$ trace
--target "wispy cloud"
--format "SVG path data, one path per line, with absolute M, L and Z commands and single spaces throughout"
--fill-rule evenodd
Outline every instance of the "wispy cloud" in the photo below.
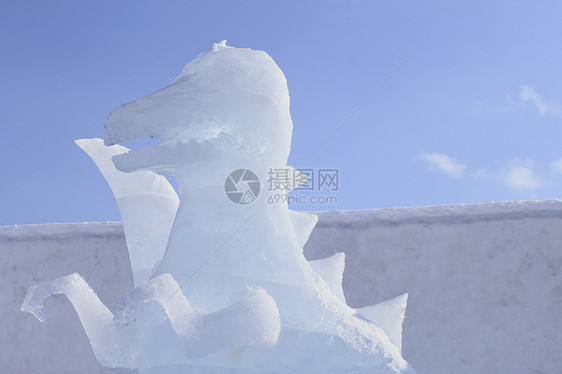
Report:
M 550 167 L 551 171 L 555 174 L 562 174 L 562 158 L 559 159 L 550 163 Z
M 544 192 L 549 193 L 554 188 L 559 185 L 562 177 L 562 157 L 559 158 L 549 163 L 539 164 L 530 159 L 526 159 L 514 158 L 510 163 L 506 164 L 502 167 L 490 168 L 485 167 L 472 169 L 465 165 L 442 153 L 433 153 L 419 152 L 413 159 L 424 162 L 432 172 L 439 172 L 445 174 L 451 178 L 462 180 L 463 182 L 488 184 L 489 183 L 502 186 L 527 197 L 538 198 L 536 194 Z
M 500 176 L 501 180 L 508 186 L 517 190 L 535 190 L 541 187 L 542 183 L 540 179 L 536 174 L 534 170 L 534 162 L 528 160 L 520 164 L 511 166 L 501 171 Z
M 430 171 L 439 172 L 443 173 L 452 178 L 457 179 L 463 177 L 467 177 L 476 181 L 494 181 L 502 184 L 512 189 L 520 191 L 533 191 L 544 187 L 544 181 L 548 182 L 553 174 L 562 174 L 562 158 L 550 164 L 551 175 L 541 175 L 535 171 L 540 168 L 531 160 L 516 160 L 510 165 L 504 168 L 497 170 L 491 170 L 483 168 L 477 169 L 473 171 L 468 170 L 467 166 L 456 161 L 445 154 L 421 152 L 414 158 L 426 162 Z
M 441 172 L 452 178 L 460 178 L 463 174 L 466 168 L 466 165 L 461 164 L 456 161 L 445 154 L 439 153 L 430 153 L 420 152 L 416 157 L 417 160 L 425 161 L 428 164 L 430 171 Z
M 533 104 L 537 108 L 541 115 L 549 114 L 560 115 L 562 114 L 562 111 L 557 107 L 544 101 L 541 96 L 537 93 L 533 87 L 525 85 L 520 88 L 519 95 L 520 99 L 524 102 L 529 102 Z
M 497 173 L 489 171 L 490 170 L 484 169 L 478 169 L 472 173 L 472 177 L 477 180 L 489 180 L 496 179 L 497 177 Z

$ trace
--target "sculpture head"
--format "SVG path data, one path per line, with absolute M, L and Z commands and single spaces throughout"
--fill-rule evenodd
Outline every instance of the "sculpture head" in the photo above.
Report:
M 164 89 L 119 107 L 110 114 L 105 124 L 105 144 L 109 145 L 147 137 L 159 138 L 159 144 L 114 159 L 117 167 L 124 171 L 146 169 L 165 174 L 175 174 L 181 166 L 220 158 L 224 161 L 243 158 L 258 160 L 265 165 L 285 165 L 289 154 L 292 131 L 287 83 L 283 73 L 268 54 L 262 51 L 229 47 L 224 41 L 204 52 L 188 63 L 174 81 Z

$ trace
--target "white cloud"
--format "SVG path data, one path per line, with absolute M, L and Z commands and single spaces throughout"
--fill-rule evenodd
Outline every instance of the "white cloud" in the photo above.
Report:
M 463 174 L 467 166 L 459 163 L 458 163 L 445 154 L 437 153 L 430 153 L 420 152 L 415 158 L 427 162 L 431 171 L 441 172 L 452 178 L 460 178 Z
M 477 180 L 484 180 L 488 179 L 488 180 L 497 178 L 497 173 L 491 172 L 489 170 L 485 169 L 478 169 L 472 173 L 473 178 Z
M 562 158 L 552 162 L 550 165 L 551 171 L 556 174 L 562 174 Z
M 499 174 L 503 182 L 510 187 L 519 190 L 534 190 L 540 188 L 542 185 L 541 181 L 535 173 L 533 169 L 533 164 L 530 160 L 520 165 L 514 165 L 504 170 Z
M 519 92 L 520 99 L 524 102 L 531 102 L 539 111 L 541 115 L 548 114 L 553 114 L 558 115 L 562 114 L 559 108 L 556 107 L 543 101 L 542 97 L 535 91 L 533 87 L 525 85 L 526 86 L 522 86 Z
M 552 183 L 552 178 L 553 174 L 558 174 L 562 175 L 562 157 L 554 162 L 550 163 L 551 175 L 544 175 L 537 172 L 542 167 L 529 159 L 525 160 L 516 159 L 511 165 L 498 170 L 492 170 L 484 168 L 480 168 L 475 170 L 469 170 L 467 166 L 459 163 L 445 154 L 439 153 L 430 153 L 420 152 L 414 159 L 425 161 L 428 165 L 431 171 L 444 173 L 452 178 L 466 177 L 474 181 L 483 182 L 489 181 L 502 184 L 514 190 L 522 192 L 535 192 Z

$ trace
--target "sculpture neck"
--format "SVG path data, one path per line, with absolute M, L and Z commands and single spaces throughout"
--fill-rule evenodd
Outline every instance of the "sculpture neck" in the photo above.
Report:
M 177 169 L 175 175 L 178 186 L 178 193 L 181 206 L 193 211 L 192 216 L 196 213 L 201 213 L 205 216 L 204 212 L 208 210 L 215 213 L 239 215 L 250 211 L 287 209 L 287 205 L 282 203 L 270 204 L 267 197 L 272 194 L 271 187 L 272 170 L 286 171 L 287 176 L 293 178 L 293 168 L 288 167 L 285 163 L 277 164 L 247 157 L 242 158 L 233 156 L 231 160 L 223 158 L 219 161 L 213 160 L 186 166 Z M 279 193 L 287 193 L 290 191 L 282 191 Z M 247 192 L 246 196 L 242 195 Z

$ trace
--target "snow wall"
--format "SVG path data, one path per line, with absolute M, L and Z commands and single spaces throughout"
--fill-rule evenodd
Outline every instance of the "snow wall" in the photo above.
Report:
M 346 252 L 346 269 L 344 275 L 344 291 L 349 304 L 354 307 L 369 305 L 408 292 L 409 298 L 403 334 L 403 355 L 421 374 L 542 373 L 558 373 L 562 365 L 562 201 L 496 203 L 353 211 L 319 212 L 319 222 L 305 248 L 305 254 L 309 260 L 326 257 L 336 252 Z M 1 281 L 3 286 L 0 295 L 0 373 L 115 373 L 110 369 L 103 369 L 96 361 L 74 310 L 64 296 L 56 296 L 46 301 L 45 308 L 51 319 L 42 325 L 30 315 L 19 311 L 27 289 L 32 284 L 76 272 L 81 274 L 111 310 L 116 310 L 122 292 L 133 287 L 121 223 L 76 223 L 0 227 Z

